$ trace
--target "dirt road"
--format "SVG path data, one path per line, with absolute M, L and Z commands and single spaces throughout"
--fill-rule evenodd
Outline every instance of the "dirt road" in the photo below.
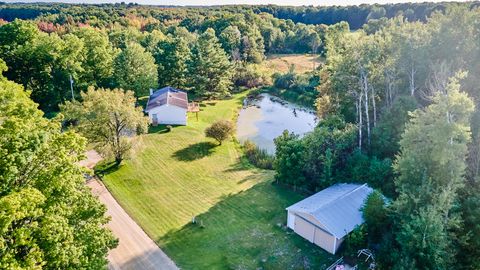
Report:
M 174 270 L 179 269 L 174 263 L 148 236 L 123 209 L 113 197 L 103 184 L 95 178 L 87 182 L 93 193 L 99 197 L 99 200 L 107 206 L 107 215 L 112 217 L 108 226 L 119 240 L 118 247 L 110 251 L 108 257 L 109 263 L 108 268 L 112 270 Z M 102 159 L 95 150 L 91 150 L 86 153 L 87 159 L 78 163 L 79 165 L 87 167 L 91 169 Z
M 130 269 L 147 270 L 154 269 L 169 270 L 178 269 L 174 263 L 146 234 L 130 217 L 117 202 L 102 183 L 93 178 L 88 184 L 92 189 L 93 193 L 99 196 L 100 201 L 108 207 L 107 214 L 112 218 L 108 226 L 119 239 L 119 244 L 117 248 L 110 251 L 108 256 L 109 264 L 109 269 L 115 270 L 119 269 L 124 270 Z

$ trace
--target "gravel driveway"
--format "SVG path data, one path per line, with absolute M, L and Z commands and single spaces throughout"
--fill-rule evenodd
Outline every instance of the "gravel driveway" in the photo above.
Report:
M 158 269 L 172 270 L 178 268 L 174 263 L 147 235 L 132 219 L 117 202 L 102 183 L 95 178 L 88 182 L 88 186 L 92 188 L 92 192 L 99 197 L 100 201 L 107 206 L 107 214 L 112 218 L 108 225 L 113 232 L 115 236 L 119 238 L 119 243 L 118 247 L 110 251 L 108 256 L 109 264 L 109 269 L 139 269 L 143 270 Z
M 140 227 L 124 210 L 118 203 L 103 184 L 97 178 L 93 178 L 86 183 L 92 190 L 93 194 L 97 195 L 99 200 L 107 206 L 107 215 L 111 216 L 111 220 L 108 224 L 114 235 L 119 239 L 119 243 L 118 247 L 110 251 L 108 255 L 109 264 L 108 268 L 112 270 L 125 270 L 129 269 L 136 270 L 172 270 L 179 269 L 175 264 L 148 236 Z M 80 162 L 80 165 L 91 168 L 102 159 L 95 151 L 92 150 L 87 152 L 87 160 Z

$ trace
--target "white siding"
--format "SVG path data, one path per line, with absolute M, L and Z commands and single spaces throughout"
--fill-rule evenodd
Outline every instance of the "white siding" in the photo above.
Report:
M 287 219 L 287 227 L 288 227 L 293 230 L 295 229 L 294 223 L 295 225 L 295 217 L 294 213 L 293 213 L 289 211 L 288 210 Z
M 314 243 L 330 253 L 334 254 L 336 250 L 337 249 L 334 249 L 335 240 L 335 236 L 331 235 L 320 229 L 316 228 L 315 230 L 315 234 Z
M 312 216 L 301 213 L 297 213 L 292 211 L 288 211 L 287 218 L 287 226 L 293 230 L 299 235 L 311 242 L 322 248 L 331 254 L 335 254 L 340 245 L 344 239 L 338 239 L 328 231 L 328 229 L 312 217 Z
M 303 219 L 298 217 L 295 217 L 295 229 L 294 231 L 299 235 L 311 242 L 313 243 L 314 242 L 315 232 L 315 228 L 314 226 Z
M 164 105 L 162 106 L 156 107 L 148 112 L 150 120 L 150 122 L 153 122 L 153 115 L 156 114 L 157 116 L 158 124 L 184 125 L 188 124 L 187 123 L 187 110 L 176 106 L 168 105 Z

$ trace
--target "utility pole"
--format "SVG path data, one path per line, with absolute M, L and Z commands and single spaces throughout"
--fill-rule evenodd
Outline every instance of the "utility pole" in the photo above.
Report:
M 75 100 L 74 96 L 73 87 L 73 79 L 71 74 L 69 75 L 70 79 L 70 83 L 71 89 L 72 100 Z

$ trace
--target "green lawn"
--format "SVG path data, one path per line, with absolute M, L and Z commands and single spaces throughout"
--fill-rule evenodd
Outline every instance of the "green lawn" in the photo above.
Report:
M 284 229 L 286 218 L 285 207 L 301 199 L 299 195 L 285 189 L 272 185 L 273 172 L 255 169 L 242 159 L 238 144 L 233 141 L 226 142 L 221 146 L 204 137 L 203 129 L 217 119 L 234 119 L 246 93 L 235 95 L 232 99 L 202 104 L 198 122 L 192 114 L 187 127 L 175 127 L 170 133 L 161 127 L 152 129 L 150 133 L 137 138 L 131 160 L 126 161 L 119 169 L 104 176 L 105 184 L 126 210 L 173 260 L 183 269 L 254 269 L 258 268 L 273 269 L 298 269 L 307 268 L 318 269 L 332 262 L 333 258 L 319 248 Z M 197 217 L 197 225 L 190 224 L 193 216 Z

